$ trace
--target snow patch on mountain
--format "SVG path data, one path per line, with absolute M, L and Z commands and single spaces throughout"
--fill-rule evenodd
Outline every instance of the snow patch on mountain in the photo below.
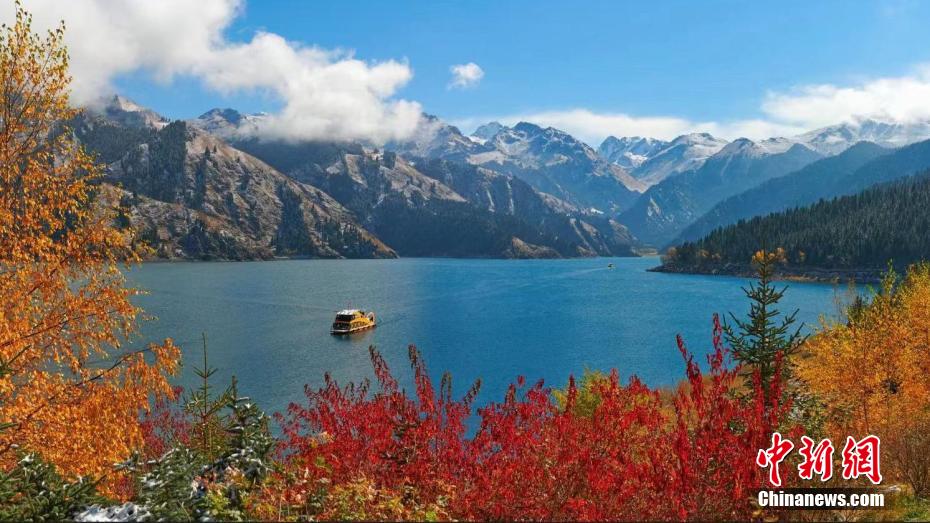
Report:
M 484 143 L 491 139 L 499 132 L 506 127 L 497 121 L 493 121 L 478 127 L 471 136 L 477 143 Z
M 811 131 L 797 136 L 794 140 L 822 153 L 829 155 L 839 154 L 856 143 L 863 141 L 868 141 L 886 147 L 897 148 L 930 138 L 930 121 L 921 121 L 906 123 L 890 121 L 883 121 L 872 118 L 856 118 L 851 121 Z
M 160 129 L 171 123 L 169 119 L 120 95 L 115 95 L 98 99 L 87 107 L 90 112 L 127 126 L 140 128 L 145 127 Z
M 644 161 L 630 173 L 635 177 L 650 186 L 658 183 L 671 176 L 698 168 L 710 157 L 719 152 L 728 142 L 706 133 L 692 133 L 677 137 Z
M 402 142 L 389 142 L 384 148 L 412 157 L 438 158 L 462 160 L 467 156 L 481 149 L 481 145 L 463 134 L 457 127 L 450 125 L 433 115 L 423 113 L 420 124 L 410 138 Z
M 634 169 L 663 149 L 668 146 L 669 142 L 647 137 L 626 137 L 618 138 L 610 136 L 601 143 L 598 149 L 598 153 L 609 162 L 617 164 L 626 169 Z
M 267 122 L 268 114 L 263 112 L 251 114 L 245 114 L 230 108 L 214 108 L 204 113 L 197 118 L 187 121 L 193 126 L 224 139 L 247 138 L 259 136 L 262 130 L 262 125 Z

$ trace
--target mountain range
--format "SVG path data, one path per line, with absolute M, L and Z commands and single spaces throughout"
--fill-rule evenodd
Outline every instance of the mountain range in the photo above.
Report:
M 798 143 L 802 143 L 821 153 L 831 155 L 840 153 L 856 143 L 866 141 L 888 148 L 897 148 L 930 138 L 930 122 L 922 121 L 903 123 L 864 118 L 856 118 L 849 122 L 835 125 L 812 131 L 798 136 L 793 139 Z
M 631 175 L 649 186 L 654 185 L 673 175 L 698 168 L 709 158 L 721 150 L 728 142 L 706 133 L 694 133 L 680 136 L 669 142 L 643 138 L 628 138 L 618 139 L 611 136 L 604 140 L 599 148 L 600 155 L 621 166 L 628 166 Z
M 822 157 L 819 153 L 799 144 L 792 145 L 785 152 L 776 152 L 762 144 L 746 139 L 738 139 L 728 144 L 696 168 L 668 178 L 648 189 L 633 207 L 618 216 L 620 222 L 626 224 L 640 240 L 658 246 L 663 246 L 673 239 L 686 227 L 699 218 L 719 201 L 753 187 L 767 180 L 791 173 Z
M 226 259 L 260 259 L 283 256 L 330 257 L 453 256 L 514 257 L 548 257 L 634 254 L 634 239 L 622 225 L 602 214 L 581 213 L 575 206 L 538 191 L 520 178 L 474 165 L 433 158 L 405 158 L 392 151 L 380 150 L 358 143 L 273 141 L 259 139 L 249 130 L 259 127 L 262 115 L 243 115 L 231 109 L 213 109 L 195 120 L 170 122 L 118 96 L 102 106 L 86 112 L 72 124 L 77 138 L 107 166 L 102 192 L 119 201 L 124 215 L 163 258 Z
M 510 128 L 496 122 L 480 127 L 472 137 L 466 137 L 455 127 L 444 123 L 433 117 L 428 117 L 423 131 L 407 142 L 388 144 L 388 148 L 402 155 L 462 162 L 486 168 L 522 179 L 541 192 L 564 201 L 585 214 L 614 214 L 630 206 L 646 188 L 645 184 L 630 175 L 625 169 L 602 158 L 593 148 L 562 131 L 550 127 L 544 128 L 528 122 L 520 122 Z
M 634 177 L 645 180 L 651 185 L 658 183 L 670 175 L 691 170 L 724 147 L 728 142 L 705 133 L 697 133 L 681 136 L 670 142 L 641 137 L 619 138 L 610 135 L 601 144 L 598 151 L 605 159 L 629 170 Z M 818 129 L 792 137 L 776 137 L 760 141 L 759 145 L 773 152 L 782 152 L 795 144 L 801 144 L 823 155 L 828 156 L 839 154 L 857 143 L 866 141 L 888 148 L 897 148 L 930 138 L 930 121 L 919 121 L 904 123 L 866 118 L 855 118 L 850 121 Z M 669 155 L 677 147 L 679 153 Z
M 648 246 L 658 247 L 697 238 L 716 228 L 749 217 L 844 194 L 908 174 L 924 165 L 920 140 L 930 138 L 930 123 L 895 123 L 861 119 L 786 138 L 724 140 L 705 133 L 687 134 L 669 141 L 645 137 L 608 137 L 596 150 L 562 130 L 522 121 L 510 126 L 494 121 L 479 127 L 470 135 L 434 116 L 424 114 L 418 130 L 406 140 L 378 146 L 363 142 L 287 141 L 262 136 L 266 113 L 244 114 L 229 108 L 212 109 L 188 121 L 173 121 L 117 95 L 87 110 L 73 124 L 76 137 L 106 165 L 101 195 L 119 202 L 123 218 L 136 226 L 160 258 L 259 259 L 284 256 L 327 257 L 456 256 L 506 257 L 629 256 Z M 883 158 L 890 158 L 884 167 L 868 167 Z

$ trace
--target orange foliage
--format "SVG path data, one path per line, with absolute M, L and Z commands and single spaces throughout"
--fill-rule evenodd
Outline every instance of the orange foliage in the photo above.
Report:
M 135 291 L 126 287 L 119 266 L 122 260 L 138 261 L 139 256 L 130 231 L 114 227 L 114 211 L 96 203 L 94 180 L 100 177 L 100 170 L 76 142 L 64 123 L 77 114 L 68 106 L 68 56 L 62 42 L 64 25 L 42 37 L 31 32 L 31 18 L 17 5 L 16 23 L 0 32 L 0 303 L 4 304 L 0 324 L 0 423 L 7 426 L 0 434 L 0 466 L 8 466 L 15 458 L 15 448 L 37 451 L 67 475 L 102 475 L 141 444 L 138 411 L 147 407 L 151 393 L 171 394 L 165 375 L 176 369 L 179 351 L 170 341 L 138 352 L 121 352 L 120 341 L 133 332 L 138 310 L 128 301 Z
M 886 277 L 880 289 L 868 303 L 860 302 L 849 309 L 847 324 L 827 325 L 807 342 L 805 350 L 798 362 L 798 375 L 827 407 L 828 432 L 842 441 L 847 434 L 860 437 L 874 433 L 882 438 L 883 452 L 887 451 L 890 465 L 900 459 L 909 463 L 900 462 L 895 479 L 911 481 L 916 490 L 930 490 L 930 477 L 922 477 L 919 482 L 908 479 L 915 466 L 920 468 L 920 477 L 930 472 L 930 457 L 922 463 L 914 462 L 915 449 L 930 445 L 926 428 L 930 423 L 930 359 L 927 354 L 930 343 L 930 264 L 911 267 L 903 280 L 898 282 L 893 274 Z

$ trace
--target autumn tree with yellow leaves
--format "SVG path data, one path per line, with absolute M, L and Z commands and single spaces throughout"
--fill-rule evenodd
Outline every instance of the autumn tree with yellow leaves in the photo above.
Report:
M 65 123 L 77 115 L 69 104 L 68 54 L 63 42 L 64 24 L 43 36 L 32 32 L 30 16 L 18 5 L 14 26 L 3 26 L 0 36 L 0 304 L 0 425 L 0 467 L 8 469 L 22 452 L 37 452 L 66 476 L 89 475 L 101 478 L 142 443 L 138 417 L 153 395 L 172 393 L 166 377 L 177 369 L 179 350 L 169 341 L 137 351 L 124 350 L 123 343 L 133 332 L 140 311 L 129 301 L 135 291 L 127 287 L 120 269 L 121 263 L 139 261 L 131 231 L 115 227 L 113 209 L 101 203 L 95 183 L 102 171 L 76 141 Z
M 902 280 L 891 271 L 870 299 L 856 299 L 848 309 L 846 321 L 826 325 L 806 343 L 797 361 L 797 373 L 807 388 L 818 397 L 826 410 L 829 433 L 842 442 L 847 435 L 875 434 L 881 437 L 885 470 L 896 480 L 908 483 L 916 495 L 923 497 L 930 495 L 930 264 L 920 264 L 910 268 Z

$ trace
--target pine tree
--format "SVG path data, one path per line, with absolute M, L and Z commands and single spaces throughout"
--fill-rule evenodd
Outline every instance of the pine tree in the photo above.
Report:
M 196 418 L 195 439 L 199 451 L 206 460 L 215 459 L 220 453 L 225 442 L 225 431 L 222 426 L 219 412 L 230 403 L 232 398 L 230 390 L 225 391 L 217 397 L 213 398 L 212 387 L 209 380 L 218 370 L 208 365 L 206 336 L 203 332 L 203 367 L 194 367 L 194 372 L 201 380 L 201 385 L 191 393 L 184 408 Z
M 91 504 L 107 502 L 97 493 L 98 481 L 83 477 L 65 478 L 58 473 L 54 465 L 43 460 L 38 454 L 21 454 L 17 463 L 9 470 L 0 470 L 0 521 L 54 521 L 71 520 L 76 512 Z
M 217 370 L 208 366 L 204 342 L 204 364 L 196 372 L 203 384 L 192 394 L 186 410 L 195 420 L 194 438 L 189 447 L 179 443 L 158 459 L 147 463 L 148 471 L 140 477 L 138 495 L 135 501 L 147 510 L 152 519 L 162 521 L 239 521 L 245 518 L 246 499 L 262 481 L 270 470 L 270 458 L 275 442 L 268 428 L 269 417 L 248 398 L 239 395 L 237 379 L 232 377 L 231 384 L 222 394 L 214 399 L 209 379 Z
M 801 333 L 802 326 L 792 328 L 796 321 L 797 310 L 777 321 L 781 313 L 776 307 L 788 287 L 777 288 L 772 281 L 775 265 L 784 259 L 784 251 L 780 248 L 770 252 L 764 248 L 754 255 L 752 261 L 758 275 L 758 281 L 742 289 L 751 302 L 748 318 L 742 321 L 730 312 L 732 323 L 726 322 L 723 328 L 725 338 L 735 359 L 752 371 L 758 371 L 762 380 L 763 390 L 767 390 L 777 368 L 782 368 L 782 384 L 785 378 L 784 371 L 788 365 L 788 359 L 800 346 L 807 337 Z M 778 364 L 778 358 L 782 358 L 782 365 Z

